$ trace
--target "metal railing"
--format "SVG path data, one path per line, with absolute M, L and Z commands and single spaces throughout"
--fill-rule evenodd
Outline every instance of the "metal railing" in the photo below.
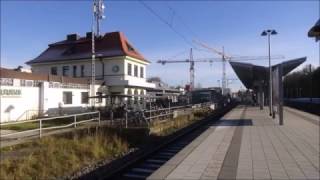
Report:
M 154 119 L 167 116 L 170 118 L 171 115 L 173 115 L 173 112 L 174 110 L 183 109 L 191 106 L 175 106 L 173 107 L 164 108 L 160 109 L 148 110 L 144 111 L 145 117 L 146 117 L 145 119 L 149 121 L 152 121 Z
M 146 123 L 149 127 L 149 124 L 153 121 L 157 120 L 161 120 L 172 119 L 174 115 L 174 112 L 178 110 L 183 110 L 189 108 L 205 107 L 210 105 L 212 103 L 201 103 L 199 104 L 192 104 L 181 106 L 175 106 L 166 108 L 156 109 L 143 110 L 136 112 L 131 112 L 127 110 L 125 112 L 125 119 L 124 117 L 125 123 L 125 127 L 128 128 L 129 118 L 128 119 L 128 114 L 130 114 L 131 119 L 130 123 L 133 120 L 139 119 L 141 124 L 141 122 Z M 122 125 L 122 121 L 121 119 L 121 123 Z
M 15 121 L 26 120 L 37 119 L 34 117 L 38 117 L 40 114 L 41 110 L 37 110 L 29 109 L 31 110 L 27 110 L 24 112 L 17 118 L 16 119 Z
M 33 120 L 21 121 L 16 122 L 4 123 L 0 124 L 1 129 L 6 126 L 20 124 L 26 123 L 37 122 L 39 123 L 39 128 L 28 130 L 11 133 L 0 135 L 1 138 L 6 137 L 30 133 L 35 132 L 39 132 L 39 137 L 41 138 L 43 134 L 43 131 L 46 130 L 60 129 L 70 127 L 74 126 L 72 127 L 76 128 L 78 126 L 77 125 L 88 122 L 97 120 L 99 125 L 100 125 L 100 112 L 98 111 L 94 112 L 92 112 L 76 114 L 61 116 L 56 117 L 42 118 Z M 71 118 L 69 117 L 73 117 L 73 122 L 65 125 L 47 127 L 43 127 L 43 122 L 49 121 L 52 120 L 62 119 Z M 90 119 L 82 120 L 81 121 L 77 120 L 80 117 L 78 116 L 83 116 L 86 115 L 97 115 L 97 117 L 91 117 Z
M 193 104 L 182 106 L 177 106 L 165 108 L 162 109 L 152 110 L 145 111 L 145 113 L 149 113 L 149 116 L 145 118 L 148 120 L 150 120 L 165 116 L 168 116 L 169 118 L 173 115 L 175 110 L 179 110 L 189 108 L 191 108 L 196 107 L 194 108 L 201 107 L 205 107 L 210 106 L 211 103 L 201 103 L 197 104 Z M 152 112 L 162 112 L 162 114 L 158 114 L 152 115 Z

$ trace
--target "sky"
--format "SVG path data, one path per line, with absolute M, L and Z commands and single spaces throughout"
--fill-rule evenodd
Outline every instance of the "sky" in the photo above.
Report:
M 319 44 L 313 39 L 307 37 L 307 32 L 320 17 L 320 2 L 316 0 L 311 1 L 190 1 L 138 1 L 105 1 L 105 18 L 101 23 L 101 32 L 122 31 L 137 50 L 152 63 L 147 68 L 147 77 L 158 76 L 169 85 L 183 85 L 189 82 L 189 64 L 185 63 L 161 65 L 155 62 L 160 59 L 175 60 L 184 60 L 189 58 L 190 47 L 194 48 L 193 53 L 194 59 L 201 58 L 219 58 L 219 56 L 192 43 L 193 40 L 198 40 L 216 49 L 221 50 L 223 46 L 226 54 L 230 56 L 268 56 L 267 38 L 260 36 L 261 32 L 266 29 L 274 29 L 279 33 L 271 38 L 271 55 L 284 55 L 284 59 L 271 60 L 273 65 L 282 61 L 307 56 L 307 64 L 319 65 L 319 57 L 320 49 Z M 91 30 L 92 22 L 92 1 L 87 0 L 75 1 L 48 0 L 42 1 L 29 1 L 3 0 L 1 4 L 1 66 L 11 68 L 21 65 L 26 66 L 25 62 L 36 57 L 47 48 L 48 44 L 63 40 L 67 34 L 76 33 L 82 35 Z M 217 86 L 222 76 L 222 63 L 195 63 L 195 85 L 205 87 Z M 245 88 L 239 80 L 229 81 L 229 86 L 234 91 Z M 227 79 L 237 79 L 236 75 L 228 63 L 227 66 Z M 268 66 L 268 60 L 250 61 L 250 63 Z M 143 3 L 154 11 L 156 15 L 146 8 Z

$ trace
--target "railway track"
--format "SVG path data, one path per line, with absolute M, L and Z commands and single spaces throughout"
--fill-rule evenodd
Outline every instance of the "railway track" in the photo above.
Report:
M 222 109 L 216 110 L 213 115 L 189 126 L 174 134 L 167 141 L 155 148 L 150 151 L 143 154 L 138 157 L 134 158 L 128 162 L 124 162 L 121 166 L 105 173 L 100 173 L 99 177 L 95 176 L 88 176 L 82 177 L 79 179 L 95 178 L 93 179 L 123 180 L 132 180 L 145 179 L 149 176 L 164 164 L 195 139 L 207 129 L 209 124 L 214 122 L 218 120 L 236 105 L 232 104 Z
M 162 148 L 161 148 L 150 155 L 142 159 L 138 162 L 127 168 L 120 173 L 108 179 L 122 179 L 126 180 L 145 179 L 149 176 L 175 155 L 186 146 L 196 138 L 203 132 L 207 129 L 207 126 L 202 125 L 202 126 L 178 139 Z

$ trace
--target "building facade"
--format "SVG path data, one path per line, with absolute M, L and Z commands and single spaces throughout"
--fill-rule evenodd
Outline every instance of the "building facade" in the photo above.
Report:
M 110 32 L 112 33 L 107 33 L 102 36 L 96 37 L 95 42 L 96 55 L 95 68 L 95 72 L 96 79 L 107 85 L 110 93 L 113 94 L 122 94 L 129 95 L 133 94 L 138 95 L 146 95 L 146 88 L 153 88 L 154 84 L 146 82 L 147 67 L 150 62 L 145 59 L 128 41 L 122 32 Z M 31 66 L 33 72 L 70 77 L 74 77 L 91 78 L 91 33 L 87 33 L 85 37 L 80 37 L 76 34 L 67 35 L 66 39 L 49 45 L 48 49 L 47 49 L 36 58 L 26 63 Z
M 39 116 L 54 116 L 73 113 L 77 113 L 87 111 L 91 108 L 90 102 L 88 99 L 90 88 L 88 84 L 88 80 L 84 78 L 74 78 L 52 75 L 48 75 L 33 73 L 20 72 L 13 70 L 2 68 L 0 68 L 1 77 L 0 80 L 0 98 L 1 110 L 0 123 L 32 119 Z M 97 107 L 105 105 L 105 99 L 96 99 L 95 106 Z M 97 91 L 100 86 L 96 85 L 95 88 Z

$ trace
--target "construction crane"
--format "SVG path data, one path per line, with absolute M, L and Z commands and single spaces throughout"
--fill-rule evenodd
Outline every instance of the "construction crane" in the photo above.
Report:
M 193 40 L 193 42 L 210 51 L 221 56 L 222 66 L 222 93 L 224 96 L 225 92 L 226 87 L 227 89 L 226 71 L 226 61 L 236 61 L 255 60 L 261 60 L 269 58 L 266 56 L 247 56 L 233 57 L 226 54 L 225 55 L 224 48 L 223 46 L 222 48 L 222 52 L 216 49 L 211 47 L 204 43 L 197 40 Z M 271 59 L 280 59 L 284 58 L 284 56 L 280 56 L 282 55 L 278 56 L 272 56 Z
M 195 62 L 211 62 L 211 63 L 215 60 L 211 59 L 202 59 L 194 60 L 193 57 L 193 51 L 191 47 L 190 52 L 189 59 L 181 60 L 158 60 L 157 63 L 162 63 L 160 64 L 164 65 L 168 63 L 190 63 L 190 69 L 189 67 L 190 77 L 190 81 L 189 86 L 190 84 L 190 90 L 193 90 L 194 88 L 195 68 L 194 70 Z M 216 60 L 218 60 L 217 58 Z
M 223 56 L 223 58 L 202 58 L 194 59 L 193 56 L 193 51 L 191 47 L 190 51 L 190 55 L 189 59 L 168 60 L 158 60 L 157 63 L 159 63 L 163 65 L 170 63 L 190 63 L 189 74 L 190 72 L 190 83 L 189 83 L 191 92 L 194 88 L 195 82 L 195 69 L 194 67 L 196 62 L 205 63 L 211 63 L 225 61 L 223 59 L 227 59 L 234 61 L 242 61 L 259 60 L 263 60 L 268 59 L 268 56 L 242 56 L 236 57 L 226 56 L 222 53 L 218 51 L 216 52 Z M 224 80 L 225 81 L 225 85 L 222 84 L 222 92 L 223 94 L 226 87 L 225 67 L 224 65 L 223 81 Z M 283 58 L 283 56 L 272 56 L 272 59 L 276 59 Z

